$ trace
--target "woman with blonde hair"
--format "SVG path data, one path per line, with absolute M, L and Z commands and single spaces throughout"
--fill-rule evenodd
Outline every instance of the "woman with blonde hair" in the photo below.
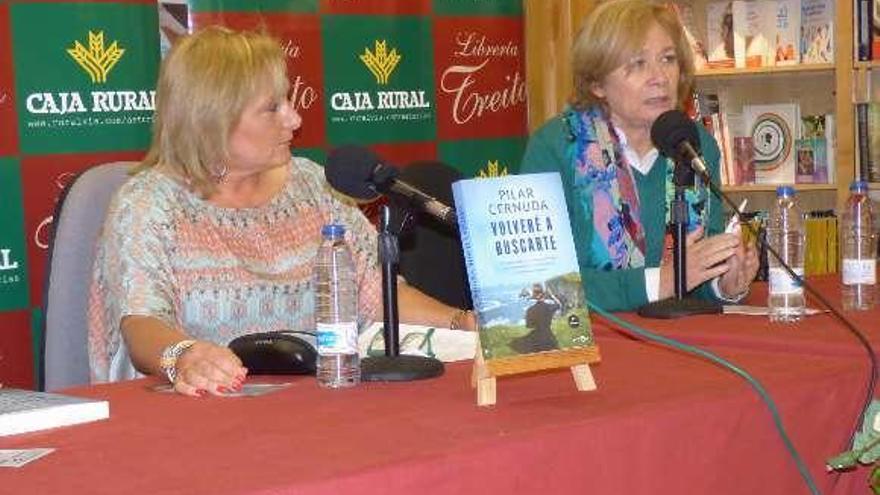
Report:
M 522 173 L 558 171 L 562 176 L 587 300 L 607 310 L 627 310 L 674 295 L 672 260 L 664 256 L 665 233 L 674 186 L 672 182 L 673 160 L 660 154 L 651 142 L 650 130 L 656 118 L 668 110 L 681 109 L 692 94 L 694 71 L 689 44 L 673 10 L 644 0 L 614 0 L 602 3 L 588 16 L 573 45 L 574 96 L 569 106 L 535 132 L 530 139 L 521 168 Z M 700 297 L 737 301 L 744 296 L 759 267 L 754 246 L 744 246 L 738 235 L 722 233 L 721 203 L 698 184 L 686 193 L 692 231 L 688 234 L 687 287 Z M 700 127 L 701 148 L 715 181 L 718 177 L 719 148 L 711 136 Z
M 311 283 L 311 265 L 321 239 L 321 225 L 342 222 L 356 263 L 360 325 L 365 326 L 381 314 L 376 231 L 356 207 L 333 196 L 318 165 L 304 158 L 291 158 L 290 141 L 302 122 L 289 97 L 285 57 L 278 42 L 269 35 L 210 27 L 178 40 L 163 62 L 158 79 L 153 141 L 146 157 L 114 197 L 97 247 L 89 311 L 89 346 L 92 381 L 110 381 L 135 377 L 140 373 L 165 375 L 178 392 L 189 395 L 219 394 L 240 388 L 248 371 L 225 345 L 238 336 L 257 332 L 314 329 L 314 288 Z M 402 321 L 445 327 L 465 313 L 429 298 L 404 284 L 399 290 Z

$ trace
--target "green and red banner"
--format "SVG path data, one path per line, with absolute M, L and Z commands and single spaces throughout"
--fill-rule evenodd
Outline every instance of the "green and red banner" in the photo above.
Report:
M 36 362 L 33 342 L 38 341 L 48 236 L 55 206 L 62 188 L 83 169 L 108 161 L 140 159 L 149 142 L 161 45 L 164 49 L 179 33 L 216 23 L 239 29 L 264 29 L 277 37 L 288 58 L 291 93 L 304 121 L 292 152 L 322 162 L 331 148 L 345 143 L 367 146 L 389 161 L 403 166 L 414 161 L 439 160 L 455 166 L 467 176 L 514 173 L 524 149 L 527 129 L 523 16 L 521 0 L 172 0 L 27 1 L 11 0 L 0 5 L 0 60 L 13 62 L 0 64 L 0 192 L 7 212 L 0 218 L 0 382 L 32 387 Z

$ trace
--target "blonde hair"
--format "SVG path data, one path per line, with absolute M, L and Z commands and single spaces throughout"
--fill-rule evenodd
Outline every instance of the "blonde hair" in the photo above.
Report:
M 163 61 L 158 78 L 152 142 L 146 156 L 134 173 L 156 166 L 166 167 L 183 178 L 197 192 L 205 198 L 215 191 L 217 177 L 224 173 L 228 156 L 229 135 L 237 124 L 246 105 L 267 90 L 271 90 L 276 98 L 285 98 L 289 85 L 284 54 L 277 40 L 262 32 L 239 32 L 217 26 L 212 26 L 178 39 Z
M 650 26 L 655 23 L 672 39 L 679 65 L 680 73 L 677 91 L 679 106 L 683 105 L 692 94 L 694 79 L 693 58 L 688 41 L 675 13 L 668 7 L 643 0 L 611 0 L 603 3 L 590 13 L 576 36 L 572 51 L 572 62 L 574 93 L 571 104 L 580 111 L 597 104 L 605 107 L 605 102 L 592 92 L 592 87 L 603 82 L 608 75 L 631 59 L 633 55 L 641 49 Z

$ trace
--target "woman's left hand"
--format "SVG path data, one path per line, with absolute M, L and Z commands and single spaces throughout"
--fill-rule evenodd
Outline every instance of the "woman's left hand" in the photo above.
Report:
M 727 259 L 725 263 L 728 265 L 728 270 L 719 278 L 719 287 L 722 293 L 725 297 L 734 298 L 746 292 L 750 284 L 754 279 L 757 273 L 759 266 L 759 262 L 756 249 L 754 244 L 744 245 L 741 241 L 733 256 Z

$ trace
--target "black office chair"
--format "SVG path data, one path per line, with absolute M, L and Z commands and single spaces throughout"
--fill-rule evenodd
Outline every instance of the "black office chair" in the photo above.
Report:
M 458 232 L 436 220 L 429 215 L 414 212 L 413 224 L 400 234 L 400 257 L 399 272 L 413 287 L 451 306 L 469 309 L 473 306 Z M 451 183 L 463 178 L 460 172 L 448 165 L 434 161 L 415 162 L 401 169 L 399 178 L 433 196 L 445 204 L 454 205 Z M 392 217 L 402 214 L 405 206 L 391 201 Z

